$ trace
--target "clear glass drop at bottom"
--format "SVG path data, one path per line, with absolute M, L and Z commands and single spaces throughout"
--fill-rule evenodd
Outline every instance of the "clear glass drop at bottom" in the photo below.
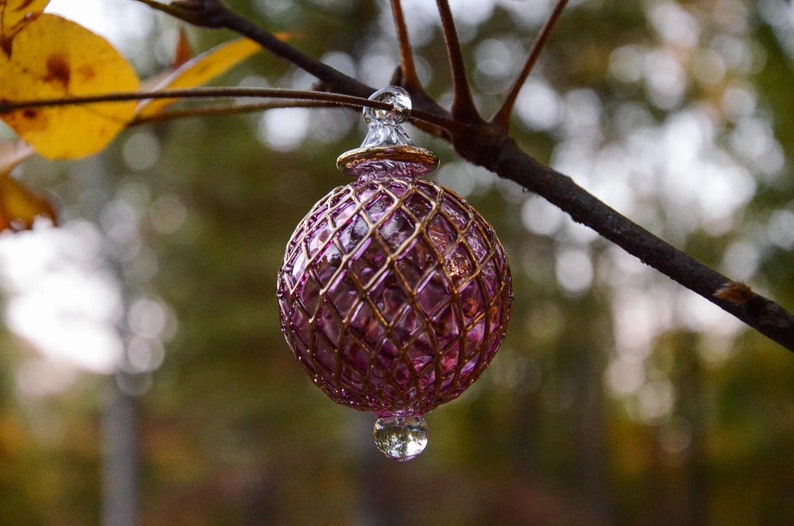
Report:
M 395 416 L 378 418 L 374 428 L 374 442 L 378 449 L 385 455 L 394 460 L 402 462 L 411 460 L 423 452 L 428 442 L 428 429 L 425 420 L 419 416 Z

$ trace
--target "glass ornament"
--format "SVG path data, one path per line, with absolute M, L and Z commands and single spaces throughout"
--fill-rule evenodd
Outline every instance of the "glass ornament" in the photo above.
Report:
M 437 406 L 460 396 L 488 366 L 502 342 L 510 316 L 512 286 L 507 257 L 491 226 L 467 203 L 445 187 L 421 178 L 436 169 L 439 159 L 428 150 L 413 145 L 400 124 L 408 118 L 412 100 L 402 88 L 390 87 L 376 92 L 370 99 L 391 104 L 392 110 L 363 109 L 369 128 L 361 147 L 346 152 L 337 159 L 338 170 L 355 178 L 354 182 L 336 188 L 319 201 L 299 223 L 289 241 L 276 284 L 282 331 L 294 354 L 316 385 L 337 403 L 379 416 L 374 432 L 376 446 L 390 458 L 406 461 L 421 453 L 427 442 L 427 428 L 422 417 Z

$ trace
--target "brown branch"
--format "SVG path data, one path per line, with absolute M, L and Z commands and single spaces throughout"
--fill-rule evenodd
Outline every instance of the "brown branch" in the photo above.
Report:
M 196 26 L 212 28 L 226 28 L 249 38 L 277 56 L 293 64 L 322 81 L 327 91 L 344 93 L 364 98 L 372 94 L 375 90 L 323 63 L 307 56 L 288 44 L 231 10 L 221 0 L 183 0 L 164 4 L 151 0 L 135 0 Z
M 484 122 L 474 104 L 469 83 L 467 78 L 462 50 L 448 0 L 436 0 L 443 31 L 452 76 L 454 95 L 452 107 L 452 115 L 455 120 L 466 123 L 475 124 Z
M 503 103 L 492 119 L 491 122 L 495 129 L 506 134 L 509 132 L 509 124 L 513 109 L 518 96 L 525 82 L 535 65 L 557 21 L 560 17 L 569 0 L 557 0 L 555 7 L 533 43 L 526 61 L 520 73 L 514 82 Z
M 325 102 L 333 105 L 356 108 L 371 107 L 377 109 L 391 109 L 390 105 L 383 103 L 369 100 L 365 98 L 337 93 L 269 88 L 210 87 L 209 88 L 171 89 L 148 92 L 125 92 L 80 96 L 72 96 L 49 99 L 37 99 L 17 101 L 0 100 L 0 114 L 27 109 L 114 102 L 143 101 L 153 99 L 208 99 L 231 98 L 274 98 Z
M 155 115 L 143 117 L 137 117 L 130 121 L 129 126 L 143 125 L 149 123 L 172 121 L 185 118 L 200 117 L 223 116 L 235 114 L 253 113 L 275 109 L 296 108 L 355 108 L 372 107 L 378 109 L 392 109 L 388 104 L 355 98 L 361 101 L 361 105 L 349 104 L 342 104 L 338 102 L 327 100 L 280 100 L 272 102 L 232 105 L 228 104 L 195 108 L 187 110 L 172 110 Z M 420 110 L 411 110 L 410 119 L 414 125 L 419 126 L 424 123 L 443 130 L 462 128 L 459 124 L 444 117 Z
M 225 28 L 247 37 L 281 58 L 311 74 L 321 81 L 324 91 L 350 95 L 365 98 L 372 94 L 375 90 L 323 63 L 308 56 L 232 11 L 221 0 L 185 0 L 164 4 L 151 0 L 135 0 L 196 26 L 214 28 Z M 414 109 L 412 113 L 412 119 L 419 128 L 438 137 L 449 138 L 448 129 L 460 126 L 449 118 L 449 113 L 421 91 L 412 93 Z
M 164 4 L 155 0 L 135 0 L 148 6 L 153 9 L 157 10 L 184 21 L 195 26 L 213 28 L 220 27 L 213 23 L 213 19 L 206 8 L 207 3 L 199 0 L 176 0 L 168 4 Z
M 794 316 L 777 303 L 754 293 L 745 295 L 746 301 L 738 303 L 733 295 L 726 298 L 724 290 L 734 282 L 670 245 L 620 214 L 577 185 L 572 179 L 540 163 L 522 151 L 504 131 L 481 122 L 471 99 L 459 45 L 446 0 L 437 0 L 442 17 L 456 85 L 456 101 L 469 100 L 471 115 L 461 108 L 467 102 L 458 102 L 457 111 L 453 111 L 453 121 L 449 121 L 435 103 L 423 101 L 423 107 L 412 112 L 412 117 L 421 117 L 424 110 L 428 122 L 439 119 L 450 133 L 449 138 L 462 158 L 491 170 L 500 176 L 509 179 L 542 196 L 566 212 L 576 221 L 588 226 L 642 261 L 708 300 L 788 349 L 794 351 Z M 339 94 L 369 96 L 371 89 L 321 63 L 312 60 L 276 40 L 276 54 L 307 70 Z M 235 30 L 269 48 L 271 36 L 234 15 L 218 0 L 190 0 L 190 4 L 209 6 L 207 22 L 220 22 L 219 26 Z M 286 46 L 286 51 L 277 46 Z
M 385 110 L 392 110 L 390 104 L 350 95 L 338 93 L 270 88 L 215 87 L 208 88 L 175 89 L 150 92 L 109 93 L 96 95 L 63 97 L 51 99 L 38 99 L 26 101 L 14 101 L 0 100 L 0 115 L 27 109 L 106 103 L 137 101 L 156 99 L 191 99 L 195 100 L 233 98 L 259 98 L 282 99 L 293 102 L 293 108 L 301 101 L 308 102 L 304 107 L 328 106 L 360 109 L 366 107 Z M 459 130 L 464 126 L 445 117 L 418 109 L 413 109 L 410 115 L 411 121 L 418 124 L 425 123 L 444 130 Z M 138 124 L 150 119 L 132 120 L 131 124 Z M 272 104 L 264 109 L 271 109 L 275 108 Z M 226 106 L 231 110 L 235 106 Z
M 620 214 L 576 184 L 572 179 L 540 163 L 521 150 L 511 138 L 501 137 L 487 149 L 480 150 L 479 154 L 484 157 L 474 161 L 540 195 L 567 213 L 576 221 L 589 227 L 652 267 L 731 314 L 746 324 L 794 352 L 794 316 L 777 303 L 750 291 L 743 296 L 726 295 L 725 291 L 739 286 L 726 277 L 674 247 Z
M 415 68 L 412 49 L 402 9 L 401 0 L 391 0 L 392 13 L 395 24 L 399 46 L 402 81 L 402 87 L 406 88 L 412 94 L 423 90 Z
M 397 71 L 393 83 L 404 87 L 411 96 L 414 107 L 421 107 L 432 113 L 441 116 L 449 117 L 449 112 L 439 106 L 426 92 L 421 84 L 416 71 L 412 48 L 402 8 L 401 0 L 391 0 L 392 13 L 397 33 L 401 66 Z M 448 128 L 422 126 L 421 122 L 417 125 L 426 132 L 438 137 L 449 139 Z
M 240 104 L 220 104 L 182 110 L 171 110 L 153 115 L 137 117 L 130 121 L 129 126 L 136 126 L 154 123 L 167 122 L 188 118 L 223 116 L 262 112 L 274 109 L 305 108 L 317 108 L 340 107 L 338 104 L 321 101 L 306 101 L 281 100 L 260 103 Z

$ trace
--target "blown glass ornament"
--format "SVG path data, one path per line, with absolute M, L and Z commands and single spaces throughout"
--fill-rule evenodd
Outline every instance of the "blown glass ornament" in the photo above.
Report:
M 278 273 L 278 298 L 282 330 L 290 347 L 315 384 L 337 403 L 379 415 L 374 432 L 376 446 L 386 455 L 397 460 L 408 460 L 421 453 L 427 442 L 427 427 L 422 416 L 441 404 L 457 398 L 480 376 L 493 358 L 503 340 L 510 315 L 512 289 L 507 257 L 492 228 L 469 204 L 449 190 L 421 178 L 435 169 L 439 159 L 430 151 L 414 146 L 400 125 L 407 117 L 411 107 L 410 97 L 402 88 L 385 88 L 370 98 L 391 104 L 392 111 L 365 109 L 363 114 L 370 128 L 361 147 L 342 154 L 336 162 L 339 170 L 356 178 L 352 183 L 336 188 L 319 201 L 297 226 L 287 246 L 283 264 Z

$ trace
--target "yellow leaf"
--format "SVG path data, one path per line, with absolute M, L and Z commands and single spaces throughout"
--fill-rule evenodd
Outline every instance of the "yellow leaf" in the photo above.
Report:
M 48 217 L 53 223 L 57 222 L 56 212 L 49 200 L 33 192 L 24 186 L 15 179 L 7 175 L 0 175 L 0 231 L 9 230 L 17 231 L 32 228 L 35 219 L 41 217 Z
M 0 100 L 15 102 L 137 91 L 139 84 L 137 76 L 127 61 L 103 38 L 75 23 L 55 15 L 43 14 L 24 25 L 14 37 L 10 57 L 0 51 Z M 136 102 L 85 104 L 20 110 L 0 116 L 11 127 L 42 156 L 51 159 L 71 159 L 92 155 L 102 150 L 126 125 L 133 118 Z
M 50 1 L 48 0 L 0 0 L 0 40 L 3 48 L 8 48 L 13 35 L 20 30 L 23 25 L 31 18 L 41 13 Z
M 259 45 L 248 39 L 239 39 L 218 46 L 186 62 L 172 73 L 162 80 L 152 91 L 168 89 L 186 89 L 195 87 L 206 83 L 229 70 L 261 49 Z M 158 99 L 141 102 L 138 109 L 138 115 L 144 117 L 155 115 L 162 112 L 168 106 L 178 102 L 178 99 Z
M 13 168 L 33 154 L 33 149 L 27 144 L 20 142 L 0 141 L 0 231 L 9 230 L 17 231 L 32 228 L 34 222 L 37 217 L 48 217 L 53 223 L 57 222 L 55 210 L 49 200 L 34 193 L 9 175 Z

